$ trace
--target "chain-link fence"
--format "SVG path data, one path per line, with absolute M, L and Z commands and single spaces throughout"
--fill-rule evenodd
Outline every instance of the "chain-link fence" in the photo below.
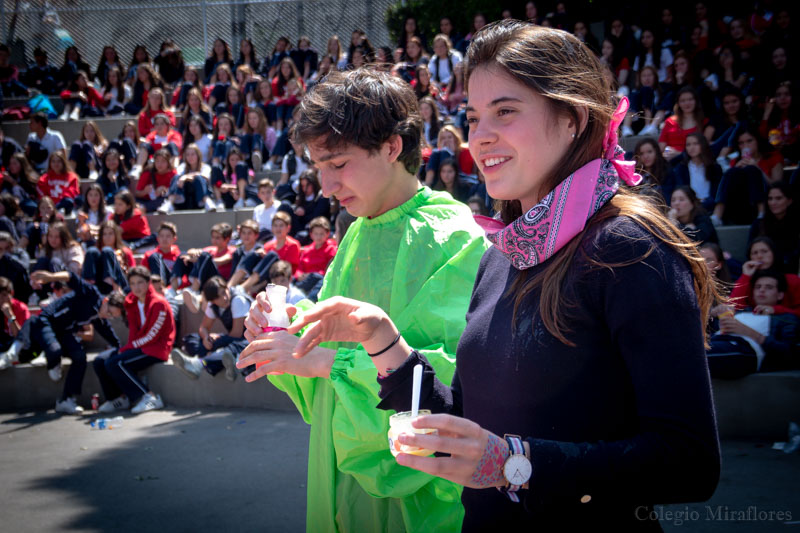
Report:
M 389 36 L 384 20 L 385 12 L 395 0 L 216 0 L 12 0 L 0 0 L 0 38 L 12 47 L 12 62 L 19 64 L 32 61 L 32 50 L 38 46 L 46 50 L 52 64 L 61 65 L 65 49 L 73 44 L 77 46 L 83 58 L 94 70 L 97 66 L 103 47 L 110 44 L 115 46 L 123 63 L 129 64 L 135 45 L 144 44 L 152 56 L 158 52 L 162 41 L 169 37 L 179 45 L 188 64 L 202 64 L 217 37 L 230 43 L 234 55 L 238 57 L 239 42 L 244 36 L 252 39 L 260 60 L 270 54 L 277 39 L 283 35 L 296 45 L 299 36 L 309 36 L 313 48 L 323 53 L 330 35 L 338 35 L 345 51 L 355 28 L 365 31 L 374 45 L 389 44 Z

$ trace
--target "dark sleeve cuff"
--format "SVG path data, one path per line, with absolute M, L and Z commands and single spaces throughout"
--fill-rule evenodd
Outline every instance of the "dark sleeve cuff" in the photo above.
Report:
M 411 410 L 413 379 L 413 369 L 418 364 L 423 364 L 423 370 L 420 397 L 420 409 L 427 409 L 434 413 L 451 413 L 453 409 L 453 397 L 451 389 L 436 378 L 435 371 L 428 361 L 425 356 L 414 350 L 404 362 L 392 373 L 385 377 L 378 377 L 377 380 L 381 387 L 379 394 L 381 401 L 377 406 L 379 409 L 400 412 Z

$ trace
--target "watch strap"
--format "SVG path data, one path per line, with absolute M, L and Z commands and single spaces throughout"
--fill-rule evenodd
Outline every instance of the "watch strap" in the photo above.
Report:
M 521 438 L 517 435 L 507 435 L 503 436 L 509 445 L 509 457 L 515 455 L 522 455 L 527 458 L 526 448 Z M 512 501 L 517 503 L 520 501 L 517 492 L 521 488 L 527 488 L 527 483 L 523 485 L 514 485 L 509 482 L 505 486 L 497 488 L 508 497 Z

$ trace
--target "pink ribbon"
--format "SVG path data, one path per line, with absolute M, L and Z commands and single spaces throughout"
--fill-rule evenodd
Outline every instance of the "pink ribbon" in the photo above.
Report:
M 607 130 L 603 145 L 604 154 L 606 159 L 610 160 L 616 169 L 619 177 L 623 181 L 629 186 L 634 186 L 638 184 L 642 181 L 642 177 L 635 172 L 636 161 L 628 161 L 624 160 L 624 151 L 618 148 L 618 130 L 620 125 L 623 121 L 629 108 L 629 102 L 627 97 L 622 97 L 613 115 Z

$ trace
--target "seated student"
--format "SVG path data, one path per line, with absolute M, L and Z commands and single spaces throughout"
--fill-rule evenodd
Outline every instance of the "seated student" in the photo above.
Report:
M 303 244 L 311 243 L 308 234 L 308 225 L 311 220 L 318 217 L 331 218 L 330 199 L 325 197 L 322 193 L 318 176 L 319 172 L 316 167 L 309 167 L 299 176 L 297 187 L 297 196 L 293 206 L 291 234 Z
M 218 209 L 223 210 L 227 208 L 239 209 L 245 206 L 246 199 L 249 205 L 254 205 L 255 202 L 247 198 L 247 187 L 254 178 L 254 173 L 248 166 L 241 151 L 234 147 L 229 150 L 225 159 L 224 170 L 221 165 L 213 165 L 211 171 L 211 180 Z
M 91 120 L 86 122 L 81 130 L 80 138 L 71 145 L 69 155 L 69 166 L 70 170 L 78 174 L 81 179 L 96 179 L 101 166 L 100 162 L 103 152 L 107 149 L 108 143 L 97 125 L 96 121 Z
M 201 121 L 206 130 L 210 130 L 213 126 L 212 111 L 203 100 L 200 89 L 196 88 L 190 88 L 186 97 L 186 104 L 183 110 L 179 124 L 178 131 L 184 136 L 187 134 L 189 121 L 196 116 Z
M 34 171 L 23 152 L 17 152 L 10 155 L 8 161 L 5 165 L 5 170 L 0 170 L 0 174 L 2 174 L 2 185 L 0 185 L 0 190 L 11 193 L 15 197 L 19 199 L 20 207 L 27 216 L 34 216 L 36 211 L 37 187 L 39 174 Z M 2 133 L 0 130 L 0 139 L 2 139 Z
M 688 135 L 686 141 L 685 155 L 680 157 L 664 181 L 660 182 L 664 198 L 669 202 L 674 188 L 682 186 L 689 186 L 696 194 L 704 209 L 710 213 L 713 209 L 715 204 L 719 183 L 722 177 L 722 169 L 712 156 L 710 147 L 704 135 L 696 132 Z
M 81 202 L 80 195 L 79 177 L 73 172 L 69 170 L 66 156 L 62 149 L 51 154 L 49 160 L 46 172 L 40 177 L 36 187 L 40 197 L 48 196 L 52 199 L 57 209 L 62 211 L 67 215 L 71 214 L 76 204 Z
M 310 166 L 310 162 L 306 156 L 302 146 L 296 144 L 292 141 L 294 128 L 290 127 L 288 132 L 291 148 L 283 157 L 281 168 L 281 176 L 276 191 L 276 195 L 281 202 L 285 200 L 293 204 L 297 193 L 299 177 Z
M 32 89 L 36 89 L 47 95 L 54 95 L 58 94 L 57 87 L 57 81 L 59 76 L 59 72 L 58 68 L 48 62 L 47 52 L 38 46 L 33 50 L 33 55 L 35 63 L 27 68 L 23 80 L 26 85 Z
M 203 160 L 202 152 L 196 144 L 192 143 L 184 149 L 184 162 L 179 165 L 170 185 L 168 199 L 159 210 L 168 214 L 172 213 L 175 209 L 182 210 L 203 208 L 207 212 L 216 210 L 217 206 L 210 196 L 210 180 L 211 168 Z
M 32 222 L 28 224 L 24 234 L 19 237 L 18 249 L 26 251 L 28 259 L 35 256 L 39 248 L 45 244 L 48 226 L 56 222 L 65 220 L 63 215 L 55 209 L 55 205 L 50 197 L 43 197 L 38 201 L 37 209 Z
M 153 130 L 153 118 L 159 114 L 165 114 L 168 118 L 171 126 L 175 126 L 175 121 L 174 114 L 169 110 L 163 90 L 158 87 L 154 87 L 149 92 L 147 96 L 147 103 L 138 115 L 138 129 L 140 137 L 145 137 Z
M 166 202 L 172 180 L 176 173 L 172 165 L 172 157 L 168 150 L 162 148 L 155 153 L 153 157 L 152 162 L 142 173 L 137 183 L 134 193 L 138 201 L 145 209 L 147 213 L 151 213 L 165 209 L 162 205 Z
M 183 291 L 184 300 L 189 310 L 194 313 L 200 309 L 200 299 L 199 290 L 207 280 L 214 276 L 220 276 L 229 281 L 232 275 L 232 263 L 235 247 L 229 245 L 232 234 L 232 227 L 226 223 L 217 223 L 210 230 L 211 245 L 202 249 L 190 249 L 179 257 L 176 261 L 171 274 L 172 278 L 182 279 L 184 275 L 188 275 L 191 286 Z
M 238 374 L 235 366 L 239 354 L 249 342 L 244 337 L 244 322 L 253 300 L 239 287 L 228 287 L 224 279 L 215 275 L 203 284 L 203 295 L 208 303 L 203 320 L 197 333 L 188 334 L 182 338 L 182 349 L 173 349 L 171 355 L 173 363 L 192 379 L 198 379 L 203 370 L 214 376 L 224 368 L 226 378 L 230 381 L 234 381 Z M 227 334 L 210 333 L 210 329 L 217 318 L 223 325 Z
M 9 349 L 23 325 L 29 319 L 31 315 L 27 305 L 25 303 L 14 298 L 14 287 L 12 283 L 8 278 L 0 276 L 0 310 L 3 316 L 3 328 L 0 332 L 0 351 L 4 352 Z M 0 358 L 0 370 L 4 369 L 14 363 L 5 353 Z
M 767 209 L 764 217 L 755 221 L 750 228 L 748 242 L 760 236 L 767 236 L 775 242 L 779 253 L 778 265 L 782 265 L 779 269 L 785 272 L 796 273 L 800 268 L 800 206 L 794 205 L 792 187 L 788 182 L 780 181 L 769 186 L 767 190 Z
M 66 149 L 66 144 L 61 133 L 48 127 L 49 121 L 46 114 L 42 112 L 38 112 L 31 116 L 29 126 L 31 132 L 27 139 L 25 150 L 26 156 L 30 162 L 39 173 L 44 172 L 47 168 L 50 155 L 57 151 Z
M 122 71 L 120 67 L 112 67 L 108 72 L 107 77 L 102 88 L 102 95 L 105 105 L 105 114 L 109 116 L 123 113 L 125 107 L 130 100 L 132 95 L 132 90 L 124 81 Z
M 750 293 L 750 279 L 757 271 L 766 270 L 780 270 L 782 266 L 779 262 L 778 250 L 774 242 L 768 237 L 757 237 L 749 244 L 747 254 L 748 260 L 742 266 L 742 274 L 737 280 L 731 292 L 731 300 L 737 309 L 743 309 L 747 307 L 757 307 Z M 775 308 L 775 313 L 792 313 L 800 316 L 800 277 L 794 274 L 786 273 L 785 277 L 787 285 L 782 303 Z
M 743 309 L 734 315 L 730 313 L 719 316 L 720 331 L 709 339 L 711 348 L 707 351 L 709 370 L 712 377 L 733 379 L 760 371 L 773 371 L 797 368 L 800 363 L 800 358 L 797 354 L 800 319 L 797 315 L 790 313 L 781 313 L 777 311 L 787 289 L 786 281 L 784 275 L 778 272 L 769 270 L 759 270 L 750 279 L 750 293 L 756 307 Z M 772 312 L 765 311 L 768 307 Z
M 665 91 L 659 83 L 657 70 L 652 66 L 645 66 L 638 72 L 639 87 L 632 92 L 630 108 L 624 120 L 622 131 L 622 136 L 633 136 L 636 130 L 639 136 L 658 136 L 659 128 L 667 113 L 671 111 L 672 105 L 672 94 Z
M 258 241 L 265 242 L 273 237 L 271 229 L 272 219 L 282 205 L 281 202 L 274 197 L 274 192 L 275 188 L 273 183 L 270 179 L 266 178 L 259 181 L 258 186 L 258 197 L 261 203 L 254 208 L 253 215 L 253 219 L 257 222 L 259 230 Z
M 118 348 L 121 344 L 108 320 L 111 315 L 120 316 L 122 311 L 122 296 L 103 297 L 94 285 L 88 283 L 72 272 L 56 272 L 34 271 L 30 277 L 38 284 L 53 284 L 60 297 L 56 298 L 37 315 L 32 316 L 22 327 L 11 347 L 5 352 L 0 357 L 9 362 L 16 362 L 22 350 L 43 351 L 47 360 L 47 374 L 55 383 L 62 379 L 61 359 L 66 356 L 71 360 L 62 395 L 56 403 L 55 411 L 70 414 L 80 414 L 84 409 L 77 404 L 76 398 L 80 394 L 86 367 L 86 351 L 76 336 L 87 323 L 114 347 Z
M 127 121 L 124 125 L 118 137 L 109 143 L 109 150 L 113 149 L 119 151 L 125 169 L 130 170 L 133 175 L 134 169 L 138 155 L 139 146 L 141 140 L 138 134 L 138 130 L 136 124 L 132 121 Z M 138 170 L 142 170 L 139 165 Z M 136 176 L 140 175 L 137 171 Z
M 129 328 L 128 344 L 106 358 L 95 358 L 93 366 L 101 385 L 105 400 L 97 411 L 105 413 L 127 408 L 132 404 L 131 414 L 163 408 L 164 404 L 160 396 L 151 392 L 136 374 L 154 364 L 166 361 L 173 346 L 176 332 L 172 309 L 164 297 L 158 294 L 150 283 L 150 272 L 141 265 L 131 269 L 128 275 L 128 281 L 131 291 L 124 299 L 124 306 Z
M 113 220 L 105 220 L 100 225 L 97 245 L 88 248 L 84 259 L 82 277 L 87 281 L 97 286 L 102 294 L 108 294 L 114 290 L 122 290 L 128 293 L 127 273 L 135 264 L 133 252 L 123 243 L 121 229 Z
M 211 149 L 211 158 L 212 166 L 222 166 L 227 159 L 228 153 L 230 150 L 239 146 L 241 142 L 239 138 L 236 134 L 236 128 L 234 120 L 229 113 L 222 113 L 216 117 L 216 123 L 212 132 Z
M 265 252 L 275 252 L 278 259 L 287 260 L 292 266 L 293 273 L 298 270 L 300 257 L 300 243 L 289 235 L 291 228 L 291 217 L 283 211 L 278 211 L 274 216 L 272 222 L 272 230 L 274 238 L 266 243 L 263 248 Z M 246 254 L 240 263 L 238 268 L 243 269 L 250 275 L 243 285 L 244 289 L 251 293 L 269 281 L 268 270 L 276 258 L 268 253 L 262 258 L 254 254 Z
M 242 283 L 245 279 L 247 275 L 245 271 L 238 268 L 239 263 L 248 254 L 253 253 L 262 258 L 266 253 L 263 248 L 258 242 L 259 231 L 258 230 L 258 225 L 255 220 L 249 219 L 242 222 L 238 228 L 238 233 L 241 240 L 241 244 L 236 250 L 233 255 L 231 266 L 233 273 L 228 283 L 229 286 L 236 286 Z
M 18 199 L 10 194 L 5 192 L 0 194 L 0 231 L 6 231 L 12 234 L 16 239 L 27 230 L 27 224 Z
M 671 208 L 668 212 L 668 218 L 686 234 L 691 239 L 701 244 L 707 242 L 719 243 L 717 234 L 711 219 L 706 213 L 693 189 L 685 185 L 676 188 L 672 194 L 670 204 Z
M 178 131 L 173 128 L 169 117 L 163 113 L 159 113 L 153 117 L 153 129 L 145 136 L 143 141 L 139 144 L 139 152 L 137 158 L 137 164 L 143 167 L 149 158 L 154 156 L 154 154 L 162 150 L 166 150 L 171 158 L 177 160 L 182 151 L 183 143 L 182 135 Z
M 91 245 L 97 240 L 99 225 L 108 218 L 103 192 L 100 186 L 94 183 L 87 189 L 84 202 L 77 212 L 75 233 L 82 244 Z
M 33 291 L 31 286 L 28 272 L 29 260 L 27 253 L 22 249 L 16 249 L 17 243 L 9 233 L 0 231 L 0 276 L 9 280 L 14 288 L 16 296 L 20 301 L 27 303 Z
M 48 226 L 44 245 L 37 250 L 34 270 L 46 270 L 52 272 L 67 270 L 76 274 L 81 274 L 84 257 L 84 252 L 81 246 L 73 237 L 65 223 L 59 221 Z
M 459 172 L 458 164 L 455 159 L 450 158 L 441 162 L 439 166 L 439 181 L 434 187 L 435 190 L 440 190 L 448 192 L 453 198 L 464 203 L 471 197 L 474 184 L 470 184 L 466 179 L 466 176 Z
M 146 267 L 152 274 L 160 276 L 164 284 L 169 285 L 173 288 L 173 294 L 182 284 L 182 279 L 171 279 L 171 273 L 177 260 L 180 255 L 180 249 L 176 244 L 178 235 L 177 227 L 174 223 L 166 221 L 160 224 L 156 233 L 157 243 L 157 247 L 146 252 L 142 259 L 141 265 Z
M 229 113 L 233 119 L 237 130 L 241 129 L 244 125 L 244 118 L 246 106 L 244 105 L 242 95 L 238 86 L 232 85 L 227 87 L 224 93 L 224 98 L 213 106 L 215 114 L 219 115 L 223 113 Z
M 765 139 L 759 137 L 757 131 L 752 128 L 742 128 L 733 135 L 734 145 L 738 146 L 741 157 L 733 160 L 733 166 L 725 171 L 719 184 L 714 215 L 725 224 L 751 224 L 755 219 L 763 216 L 765 212 L 766 185 L 781 180 L 783 173 L 782 157 L 778 153 L 772 151 Z
M 460 172 L 464 174 L 475 174 L 475 164 L 467 146 L 464 142 L 459 130 L 451 124 L 446 124 L 439 131 L 437 142 L 437 149 L 433 150 L 429 159 L 425 167 L 425 184 L 432 187 L 437 183 L 439 168 L 442 162 L 447 159 L 454 158 L 458 161 Z
M 132 193 L 127 190 L 121 190 L 114 198 L 113 208 L 114 212 L 112 219 L 119 225 L 122 230 L 122 237 L 133 250 L 155 244 L 157 239 L 151 232 L 147 218 L 143 214 L 137 207 Z
M 77 120 L 88 116 L 95 117 L 100 117 L 104 115 L 104 110 L 106 103 L 102 95 L 94 86 L 90 84 L 89 77 L 85 71 L 78 71 L 74 76 L 70 87 L 61 92 L 60 97 L 64 104 L 64 110 L 62 114 L 59 118 L 62 120 Z
M 687 86 L 678 91 L 674 106 L 674 114 L 665 120 L 664 125 L 659 137 L 659 145 L 666 159 L 670 160 L 679 155 L 685 150 L 686 137 L 691 133 L 696 132 L 703 133 L 709 140 L 713 134 L 713 128 L 709 124 L 709 119 L 705 117 L 702 106 L 695 90 Z
M 241 143 L 241 149 L 249 163 L 251 168 L 257 171 L 261 170 L 263 166 L 263 161 L 269 157 L 269 151 L 270 147 L 274 147 L 277 137 L 274 129 L 269 126 L 262 110 L 258 106 L 248 110 L 245 115 L 245 119 L 243 131 L 240 135 Z
M 131 181 L 128 175 L 123 157 L 117 149 L 113 148 L 108 148 L 101 158 L 101 168 L 96 182 L 101 188 L 107 203 L 112 203 L 116 194 L 122 190 L 130 190 Z
M 286 303 L 293 305 L 302 300 L 307 298 L 306 294 L 292 283 L 292 269 L 291 264 L 286 261 L 280 260 L 276 260 L 270 267 L 268 273 L 268 278 L 270 282 L 276 285 L 281 285 L 287 288 L 287 292 Z
M 322 279 L 330 263 L 336 254 L 338 246 L 335 240 L 330 238 L 331 228 L 329 220 L 324 217 L 316 217 L 309 224 L 309 233 L 312 243 L 301 248 L 299 264 L 295 274 L 296 284 L 312 301 L 316 301 L 316 297 L 322 285 Z
M 195 144 L 201 152 L 203 163 L 210 163 L 212 156 L 212 136 L 208 128 L 204 122 L 200 117 L 194 116 L 189 119 L 186 132 L 184 134 L 184 146 L 187 147 L 190 145 Z

